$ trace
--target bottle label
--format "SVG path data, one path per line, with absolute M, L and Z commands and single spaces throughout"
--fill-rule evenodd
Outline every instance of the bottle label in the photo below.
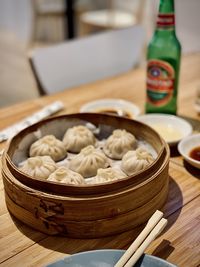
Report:
M 157 19 L 157 27 L 160 28 L 167 28 L 174 27 L 175 23 L 175 18 L 174 13 L 164 14 L 159 13 Z
M 147 102 L 157 107 L 160 107 L 165 105 L 170 101 L 173 96 L 174 88 L 174 84 L 175 72 L 173 67 L 168 62 L 160 60 L 154 59 L 148 61 L 147 70 Z

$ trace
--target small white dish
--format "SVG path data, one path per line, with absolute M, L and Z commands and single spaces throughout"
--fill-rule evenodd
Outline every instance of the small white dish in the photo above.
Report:
M 200 134 L 196 134 L 189 136 L 183 139 L 178 145 L 178 149 L 179 153 L 183 156 L 185 160 L 193 166 L 199 169 L 200 169 L 200 161 L 194 159 L 190 156 L 190 152 L 195 148 L 200 147 Z
M 121 99 L 102 99 L 98 100 L 86 103 L 86 104 L 81 107 L 80 112 L 87 112 L 102 113 L 106 113 L 121 116 L 127 117 L 133 119 L 134 119 L 140 114 L 140 110 L 138 106 L 128 101 Z
M 146 114 L 144 115 L 138 116 L 136 119 L 148 125 L 158 132 L 169 145 L 175 145 L 181 140 L 185 137 L 191 134 L 193 129 L 192 128 L 191 124 L 189 123 L 185 120 L 174 115 L 160 114 Z

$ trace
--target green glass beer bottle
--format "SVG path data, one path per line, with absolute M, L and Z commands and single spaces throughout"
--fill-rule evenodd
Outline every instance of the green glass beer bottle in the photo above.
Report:
M 160 0 L 159 12 L 157 20 L 157 24 L 155 32 L 153 37 L 148 47 L 147 54 L 147 89 L 146 112 L 149 113 L 163 113 L 176 114 L 177 108 L 177 95 L 179 75 L 180 62 L 181 52 L 181 46 L 176 36 L 175 29 L 174 1 L 175 0 Z

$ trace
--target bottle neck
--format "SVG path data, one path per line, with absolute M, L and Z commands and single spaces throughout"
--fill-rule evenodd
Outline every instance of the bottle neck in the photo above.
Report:
M 175 32 L 175 19 L 174 0 L 160 0 L 159 12 L 158 15 L 157 20 L 157 24 L 156 31 L 164 31 Z

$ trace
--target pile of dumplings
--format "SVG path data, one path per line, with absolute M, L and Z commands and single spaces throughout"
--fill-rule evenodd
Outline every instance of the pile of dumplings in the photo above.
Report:
M 42 179 L 59 183 L 77 185 L 93 184 L 104 183 L 120 179 L 122 179 L 135 174 L 135 173 L 144 169 L 154 161 L 152 154 L 144 148 L 139 146 L 135 136 L 131 133 L 123 129 L 115 129 L 107 139 L 103 140 L 98 140 L 90 129 L 83 125 L 79 125 L 68 129 L 65 133 L 62 141 L 58 139 L 53 135 L 47 135 L 36 141 L 29 147 L 29 158 L 22 163 L 19 168 L 24 173 L 36 178 Z

